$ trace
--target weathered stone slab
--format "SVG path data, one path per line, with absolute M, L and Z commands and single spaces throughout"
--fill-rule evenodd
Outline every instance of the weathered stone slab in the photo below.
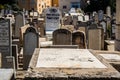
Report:
M 39 46 L 39 36 L 35 29 L 36 28 L 30 27 L 28 28 L 27 28 L 25 33 L 24 34 L 24 40 L 23 53 L 23 69 L 27 69 L 31 58 L 36 47 L 37 49 Z
M 39 53 L 40 54 L 38 58 L 38 60 L 36 66 L 36 67 L 43 68 L 41 67 L 47 68 L 51 68 L 49 67 L 54 68 L 108 68 L 103 64 L 94 56 L 89 51 L 85 49 L 86 50 L 74 49 L 41 49 Z
M 15 79 L 14 76 L 14 70 L 12 69 L 0 69 L 0 80 L 14 80 Z
M 89 49 L 100 50 L 104 49 L 104 36 L 103 29 L 101 28 L 94 28 L 94 27 L 88 30 L 88 47 Z M 94 34 L 94 35 L 93 36 L 93 34 Z
M 58 29 L 54 31 L 53 34 L 53 45 L 71 45 L 72 43 L 72 34 L 69 30 L 65 29 Z
M 25 77 L 25 80 L 34 79 L 38 79 L 42 80 L 46 79 L 63 80 L 96 80 L 102 80 L 100 79 L 109 80 L 119 80 L 120 78 L 120 73 L 113 68 L 110 64 L 106 62 L 106 60 L 93 53 L 93 52 L 86 49 L 57 49 L 51 48 L 53 49 L 48 49 L 42 48 L 44 49 L 36 49 L 33 56 L 32 57 L 30 64 L 30 68 L 28 69 L 28 73 Z M 55 64 L 54 61 L 56 61 L 56 62 Z M 59 61 L 58 64 L 57 61 L 58 61 Z M 74 65 L 77 64 L 79 65 Z M 75 60 L 75 64 L 74 62 Z M 40 61 L 40 65 L 39 63 Z M 71 63 L 72 61 L 72 65 Z M 46 62 L 48 63 L 45 63 Z M 92 65 L 89 65 L 90 64 Z M 88 65 L 90 66 L 87 66 Z

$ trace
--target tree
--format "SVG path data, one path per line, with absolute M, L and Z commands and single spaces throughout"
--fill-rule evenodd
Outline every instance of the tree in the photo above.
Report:
M 106 8 L 109 4 L 109 0 L 90 0 L 90 4 L 86 7 L 85 11 L 87 12 L 91 12 L 101 10 L 103 10 L 105 13 L 106 9 Z

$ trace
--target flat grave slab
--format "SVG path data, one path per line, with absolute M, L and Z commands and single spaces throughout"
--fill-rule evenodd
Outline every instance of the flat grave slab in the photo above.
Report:
M 12 69 L 0 69 L 0 80 L 12 80 L 14 74 L 14 70 Z
M 115 62 L 119 61 L 120 63 L 120 55 L 116 54 L 98 54 L 107 60 L 112 61 L 117 61 Z
M 33 79 L 42 80 L 47 80 L 51 79 L 58 80 L 99 80 L 97 79 L 102 80 L 102 79 L 106 80 L 119 80 L 120 78 L 120 73 L 115 69 L 102 57 L 100 57 L 100 55 L 95 54 L 95 52 L 91 50 L 83 49 L 75 49 L 51 48 L 42 48 L 40 49 L 36 48 L 30 62 L 27 74 L 26 75 L 24 80 L 29 80 Z
M 108 68 L 103 64 L 92 54 L 91 53 L 91 52 L 86 49 L 82 50 L 84 49 L 41 49 L 39 53 L 39 55 L 36 67 L 43 68 L 41 67 L 48 68 Z

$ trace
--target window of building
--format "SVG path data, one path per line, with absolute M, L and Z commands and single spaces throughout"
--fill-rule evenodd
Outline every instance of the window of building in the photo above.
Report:
M 67 9 L 67 6 L 65 5 L 64 4 L 63 9 Z
M 71 2 L 71 8 L 80 8 L 80 2 Z

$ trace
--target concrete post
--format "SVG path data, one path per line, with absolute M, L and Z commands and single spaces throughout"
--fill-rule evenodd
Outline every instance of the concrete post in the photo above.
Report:
M 116 51 L 120 51 L 120 0 L 116 0 L 116 34 L 115 32 L 116 36 L 115 45 L 115 49 Z

